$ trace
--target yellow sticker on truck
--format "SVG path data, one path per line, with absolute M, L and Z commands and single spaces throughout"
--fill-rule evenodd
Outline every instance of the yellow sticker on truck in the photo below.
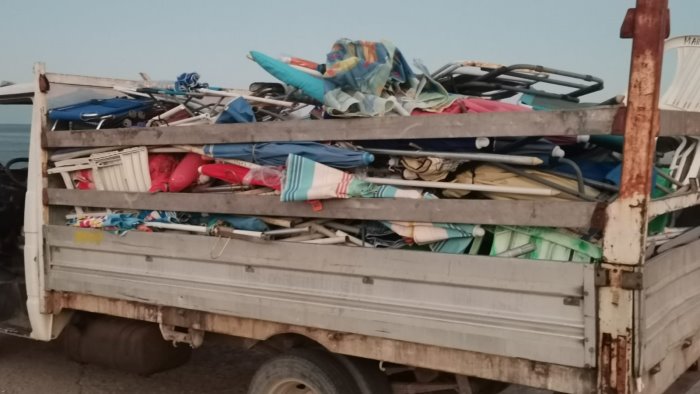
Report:
M 74 233 L 73 239 L 75 243 L 83 244 L 88 243 L 95 244 L 99 244 L 103 241 L 104 237 L 104 232 L 100 231 L 88 230 L 76 230 Z

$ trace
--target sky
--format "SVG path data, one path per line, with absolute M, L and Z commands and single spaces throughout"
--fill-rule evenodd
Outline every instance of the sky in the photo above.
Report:
M 340 38 L 393 41 L 409 62 L 419 58 L 431 71 L 453 60 L 479 60 L 502 64 L 529 63 L 598 76 L 606 81 L 606 90 L 588 97 L 589 101 L 602 100 L 625 92 L 628 75 L 631 41 L 619 39 L 619 29 L 627 8 L 634 7 L 634 0 L 450 0 L 442 1 L 392 0 L 318 1 L 296 0 L 239 1 L 213 0 L 198 2 L 179 0 L 126 0 L 114 1 L 78 0 L 3 0 L 0 6 L 0 80 L 26 82 L 31 80 L 33 62 L 44 61 L 48 72 L 139 79 L 138 72 L 146 72 L 154 79 L 171 80 L 184 71 L 198 71 L 204 81 L 217 86 L 244 88 L 254 81 L 275 80 L 245 56 L 249 50 L 257 50 L 273 56 L 291 55 L 322 62 L 334 41 Z M 671 35 L 700 34 L 700 0 L 670 0 L 672 16 Z M 0 123 L 29 123 L 28 109 L 0 107 Z M 666 78 L 673 65 L 672 57 L 667 57 Z

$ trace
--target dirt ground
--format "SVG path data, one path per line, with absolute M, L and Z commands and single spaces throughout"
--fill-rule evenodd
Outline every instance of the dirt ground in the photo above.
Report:
M 207 342 L 194 352 L 190 361 L 182 367 L 147 377 L 122 372 L 93 365 L 82 365 L 68 359 L 63 353 L 59 342 L 46 343 L 0 335 L 0 394 L 139 394 L 155 394 L 159 393 L 176 394 L 219 394 L 244 394 L 255 370 L 271 354 L 253 350 L 240 350 L 221 339 Z M 512 386 L 502 394 L 550 394 L 543 391 Z
M 46 343 L 0 335 L 0 394 L 119 394 L 184 393 L 211 394 L 215 393 L 242 394 L 246 392 L 248 384 L 256 368 L 263 362 L 267 355 L 260 352 L 240 350 L 219 344 L 205 344 L 202 348 L 195 351 L 190 362 L 179 368 L 147 377 L 130 374 L 91 365 L 83 365 L 70 361 L 65 357 L 59 344 L 54 342 Z
M 190 362 L 179 368 L 147 377 L 122 372 L 93 365 L 81 365 L 66 358 L 58 342 L 46 343 L 0 335 L 0 394 L 156 394 L 160 393 L 175 394 L 244 394 L 255 370 L 270 355 L 259 351 L 238 349 L 218 341 L 205 342 L 204 346 L 194 352 Z M 683 376 L 666 394 L 700 394 L 700 372 L 692 372 Z M 548 394 L 549 392 L 515 386 L 511 386 L 501 394 Z

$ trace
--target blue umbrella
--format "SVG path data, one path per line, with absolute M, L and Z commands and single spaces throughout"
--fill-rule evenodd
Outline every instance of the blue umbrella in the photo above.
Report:
M 235 159 L 259 164 L 276 166 L 285 165 L 288 155 L 293 154 L 336 168 L 352 168 L 366 166 L 373 162 L 374 156 L 367 152 L 357 151 L 311 142 L 283 143 L 274 142 L 270 143 L 246 144 L 226 144 L 204 145 L 204 154 L 216 158 Z
M 217 124 L 234 123 L 255 123 L 255 117 L 253 109 L 249 103 L 245 99 L 238 97 L 227 104 L 224 110 L 216 121 Z

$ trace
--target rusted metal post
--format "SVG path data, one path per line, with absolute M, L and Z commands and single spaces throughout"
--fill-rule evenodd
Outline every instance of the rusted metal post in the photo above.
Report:
M 639 359 L 640 352 L 632 352 L 635 342 L 634 308 L 639 306 L 639 290 L 623 286 L 622 276 L 625 271 L 639 271 L 644 261 L 648 217 L 647 212 L 652 184 L 652 168 L 655 151 L 655 144 L 659 131 L 659 99 L 664 40 L 668 35 L 669 29 L 668 0 L 637 0 L 635 8 L 628 11 L 621 29 L 621 38 L 633 38 L 630 74 L 624 133 L 625 142 L 620 192 L 617 200 L 608 206 L 604 242 L 604 263 L 601 268 L 608 270 L 610 281 L 606 286 L 599 289 L 599 324 L 598 353 L 599 392 L 626 394 L 632 392 L 632 383 L 636 380 L 637 390 L 641 390 Z
M 659 132 L 659 107 L 660 86 L 664 39 L 668 31 L 668 0 L 637 0 L 637 8 L 629 10 L 622 28 L 621 37 L 633 39 L 632 54 L 624 133 L 625 142 L 621 184 L 619 196 L 608 211 L 608 223 L 605 242 L 605 253 L 607 262 L 631 265 L 641 264 L 646 238 L 647 217 L 646 213 L 651 187 L 651 171 L 655 149 L 655 140 Z

